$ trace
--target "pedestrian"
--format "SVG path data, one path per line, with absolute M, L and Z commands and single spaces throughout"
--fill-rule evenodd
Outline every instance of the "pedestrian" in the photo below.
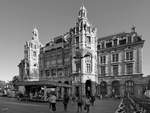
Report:
M 54 113 L 56 110 L 56 98 L 55 94 L 52 94 L 50 98 L 51 104 L 51 108 Z
M 86 96 L 85 100 L 85 104 L 84 108 L 86 111 L 86 113 L 89 113 L 90 111 L 90 97 L 88 96 Z
M 82 107 L 83 103 L 82 96 L 78 96 L 77 99 L 77 112 L 80 112 L 78 111 L 82 112 Z
M 91 102 L 92 106 L 94 106 L 95 98 L 95 96 L 91 96 Z
M 74 96 L 73 94 L 72 99 L 73 105 L 75 103 L 76 99 L 75 94 Z
M 48 97 L 49 109 L 51 109 L 51 94 L 49 92 Z
M 67 108 L 69 100 L 69 96 L 66 94 L 64 94 L 63 101 L 64 107 L 64 111 L 67 111 Z

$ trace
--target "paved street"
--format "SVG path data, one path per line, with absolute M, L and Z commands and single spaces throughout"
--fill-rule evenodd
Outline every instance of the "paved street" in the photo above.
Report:
M 51 113 L 48 108 L 48 104 L 44 103 L 40 103 L 24 102 L 20 102 L 13 98 L 1 97 L 0 98 L 0 113 Z M 106 99 L 104 100 L 96 100 L 95 106 L 92 106 L 91 109 L 90 113 L 114 113 L 117 108 L 117 107 L 120 102 L 120 100 Z M 69 104 L 67 113 L 76 113 L 76 104 Z M 57 105 L 57 109 L 56 113 L 65 113 L 63 109 L 63 104 L 60 102 L 58 102 Z M 84 110 L 83 113 L 85 112 Z

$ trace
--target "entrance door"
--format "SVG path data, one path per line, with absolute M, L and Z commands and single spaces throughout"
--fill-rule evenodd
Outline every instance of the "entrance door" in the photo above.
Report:
M 85 84 L 85 90 L 86 96 L 92 96 L 92 85 L 91 80 L 87 80 Z
M 100 84 L 100 93 L 103 97 L 104 96 L 107 94 L 107 83 L 104 81 L 103 80 Z
M 116 80 L 112 82 L 112 96 L 114 97 L 120 95 L 120 82 L 117 80 Z

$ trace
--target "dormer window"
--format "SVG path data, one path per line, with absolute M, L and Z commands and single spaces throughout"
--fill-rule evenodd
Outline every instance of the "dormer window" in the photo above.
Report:
M 108 48 L 112 47 L 112 42 L 110 41 L 106 43 L 106 47 Z
M 114 46 L 117 46 L 117 41 L 119 40 L 115 39 L 113 40 Z
M 132 37 L 130 36 L 128 36 L 128 43 L 131 43 L 132 41 Z
M 122 45 L 126 44 L 126 38 L 121 39 L 119 40 L 119 44 Z
M 102 44 L 102 49 L 106 48 L 105 47 L 105 43 L 104 42 L 100 43 Z

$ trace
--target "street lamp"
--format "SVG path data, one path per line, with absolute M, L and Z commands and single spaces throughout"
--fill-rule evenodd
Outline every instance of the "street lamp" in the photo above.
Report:
M 80 81 L 79 80 L 80 84 L 80 95 L 82 98 L 82 81 L 81 68 L 81 59 L 86 58 L 84 57 L 88 57 L 91 56 L 87 54 L 83 56 L 79 55 L 81 56 L 75 56 L 72 58 L 80 60 L 79 61 L 79 66 L 80 64 L 78 72 L 79 73 Z

